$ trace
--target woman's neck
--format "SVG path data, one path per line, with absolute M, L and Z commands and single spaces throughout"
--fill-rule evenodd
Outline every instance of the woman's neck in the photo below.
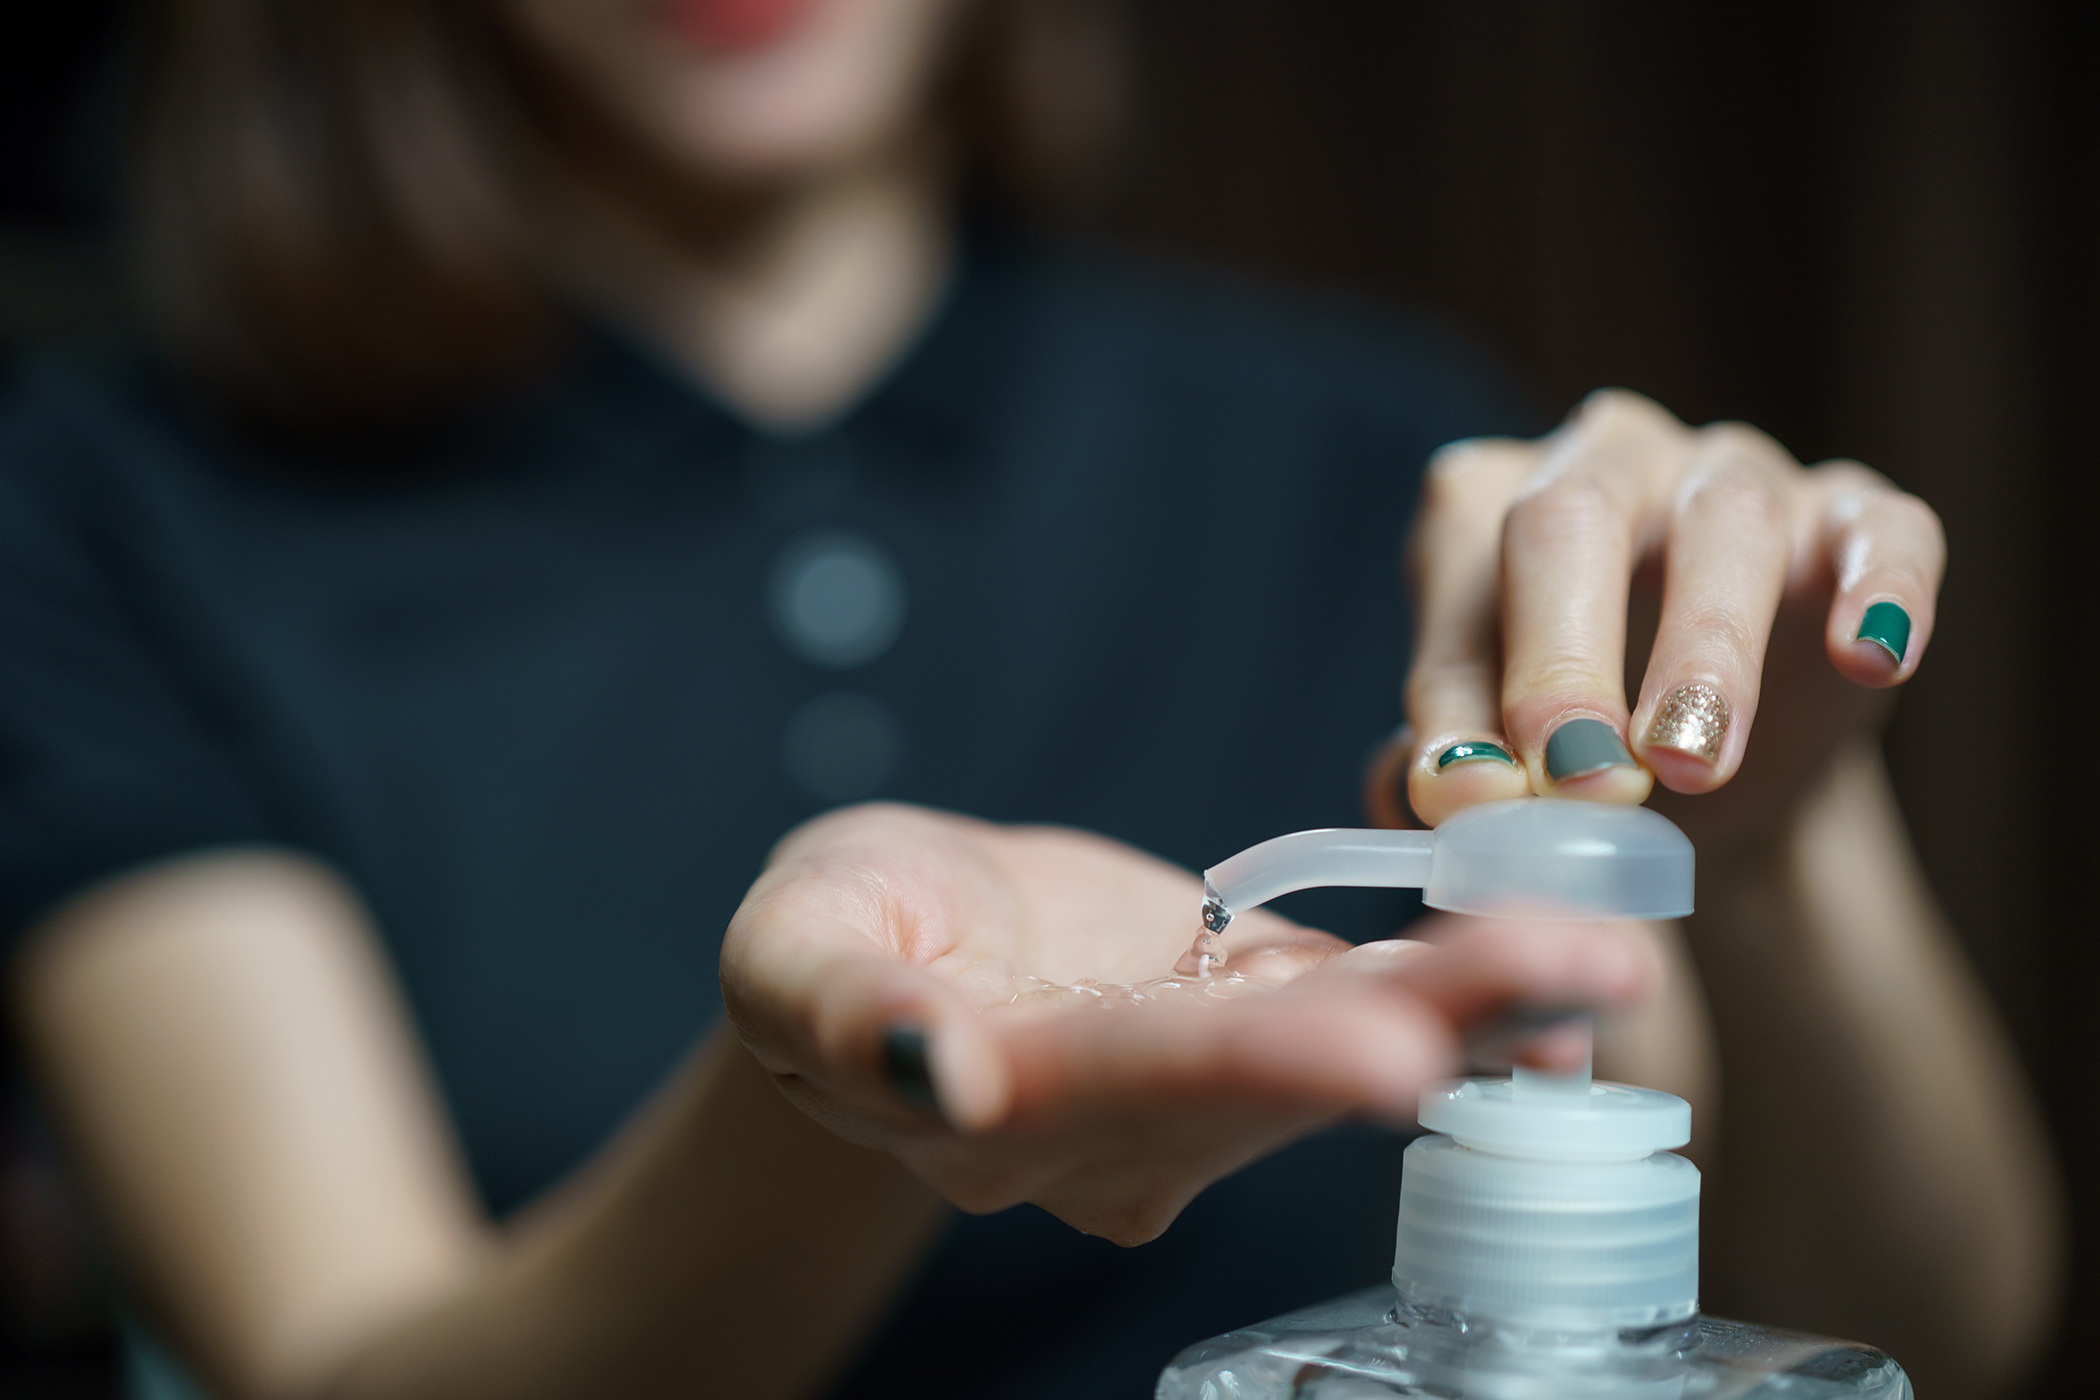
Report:
M 740 412 L 769 427 L 791 430 L 820 424 L 845 410 L 893 364 L 929 317 L 945 282 L 953 252 L 945 161 L 922 145 L 876 156 L 792 188 L 749 201 L 701 235 L 672 236 L 661 221 L 624 216 L 600 203 L 571 243 L 582 255 L 569 260 L 570 278 L 582 293 L 649 337 Z

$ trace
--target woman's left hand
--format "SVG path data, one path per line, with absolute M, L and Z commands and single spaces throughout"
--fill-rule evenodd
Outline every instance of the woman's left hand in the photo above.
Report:
M 1940 522 L 1929 507 L 1854 461 L 1803 467 L 1769 436 L 1739 423 L 1690 428 L 1641 395 L 1607 390 L 1590 396 L 1559 430 L 1539 440 L 1475 439 L 1448 445 L 1431 462 L 1410 548 L 1418 637 L 1406 695 L 1411 724 L 1371 778 L 1373 814 L 1400 822 L 1399 794 L 1428 825 L 1474 803 L 1533 792 L 1628 803 L 1644 801 L 1656 781 L 1677 794 L 1729 793 L 1671 808 L 1716 853 L 1774 830 L 1837 747 L 1885 711 L 1885 692 L 1913 675 L 1931 638 L 1945 549 Z M 1654 628 L 1635 699 L 1629 706 L 1629 612 L 1637 633 Z M 1744 769 L 1755 722 L 1759 759 Z
M 1202 1004 L 1188 988 L 1144 1006 L 1012 1001 L 1022 977 L 1135 983 L 1165 975 L 1198 931 L 1202 885 L 1194 875 L 1103 837 L 1052 828 L 1003 827 L 924 809 L 874 804 L 821 816 L 784 839 L 728 929 L 720 964 L 725 1003 L 743 1040 L 793 1102 L 844 1138 L 888 1151 L 955 1205 L 981 1212 L 1029 1200 L 1081 1229 L 1129 1244 L 1152 1238 L 1208 1183 L 1320 1126 L 1351 1115 L 1405 1123 L 1428 1084 L 1462 1069 L 1461 1044 L 1518 1006 L 1625 1008 L 1658 980 L 1652 952 L 1637 931 L 1624 925 L 1467 920 L 1434 946 L 1397 940 L 1358 947 L 1255 908 L 1232 920 L 1230 965 L 1256 979 Z M 1566 1068 L 1587 1048 L 1582 1036 L 1550 1030 L 1522 1046 L 1529 1063 Z

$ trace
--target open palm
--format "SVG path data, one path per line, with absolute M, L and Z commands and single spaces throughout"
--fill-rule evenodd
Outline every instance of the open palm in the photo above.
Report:
M 1216 1003 L 1174 997 L 1141 1007 L 1010 1005 L 1018 977 L 1131 982 L 1165 974 L 1196 932 L 1201 883 L 1191 874 L 1108 839 L 1056 828 L 1007 828 L 922 809 L 873 805 L 822 817 L 784 840 L 732 923 L 721 958 L 725 999 L 739 1032 L 793 1100 L 843 1136 L 892 1151 L 957 1205 L 980 1212 L 1031 1200 L 1086 1231 L 1131 1244 L 1154 1236 L 1210 1181 L 1316 1127 L 1351 1113 L 1408 1122 L 1423 1085 L 1456 1069 L 1463 1032 L 1517 1001 L 1619 1005 L 1638 996 L 1652 976 L 1643 943 L 1621 927 L 1467 922 L 1434 945 L 1397 941 L 1360 947 L 1255 910 L 1233 922 L 1233 964 L 1274 989 Z M 939 1116 L 917 1110 L 885 1073 L 884 1047 L 899 1029 L 923 1040 Z

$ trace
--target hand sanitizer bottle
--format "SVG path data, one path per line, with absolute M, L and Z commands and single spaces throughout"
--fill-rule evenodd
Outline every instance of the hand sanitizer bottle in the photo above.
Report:
M 1393 1282 L 1200 1343 L 1177 1356 L 1160 1377 L 1156 1400 L 1361 1400 L 1398 1396 L 1465 1397 L 1469 1400 L 1723 1400 L 1912 1399 L 1910 1383 L 1893 1360 L 1868 1347 L 1704 1317 L 1697 1311 L 1698 1169 L 1668 1150 L 1689 1141 L 1690 1106 L 1672 1094 L 1517 1069 L 1510 1078 L 1452 1081 L 1424 1092 L 1418 1117 L 1429 1133 L 1405 1152 Z M 1468 912 L 1522 911 L 1533 917 L 1676 917 L 1691 911 L 1691 845 L 1669 821 L 1647 810 L 1530 798 L 1469 809 L 1434 832 L 1302 832 L 1257 846 L 1206 874 L 1205 922 L 1217 931 L 1237 912 L 1288 890 L 1320 884 L 1421 885 L 1431 906 Z

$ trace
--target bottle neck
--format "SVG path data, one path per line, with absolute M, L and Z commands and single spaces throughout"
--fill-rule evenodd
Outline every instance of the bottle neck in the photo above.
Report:
M 1420 1138 L 1405 1151 L 1392 1278 L 1402 1298 L 1416 1307 L 1438 1310 L 1473 1325 L 1490 1318 L 1500 1330 L 1598 1337 L 1682 1323 L 1697 1314 L 1699 1174 L 1687 1160 L 1661 1151 L 1635 1161 L 1541 1161 L 1476 1150 L 1446 1136 Z
M 1671 1321 L 1634 1326 L 1576 1323 L 1545 1325 L 1509 1320 L 1409 1297 L 1408 1290 L 1399 1287 L 1389 1320 L 1396 1326 L 1442 1335 L 1451 1342 L 1473 1345 L 1491 1341 L 1498 1348 L 1547 1354 L 1595 1354 L 1606 1351 L 1634 1356 L 1664 1356 L 1681 1351 L 1693 1343 L 1700 1318 L 1697 1312 Z

